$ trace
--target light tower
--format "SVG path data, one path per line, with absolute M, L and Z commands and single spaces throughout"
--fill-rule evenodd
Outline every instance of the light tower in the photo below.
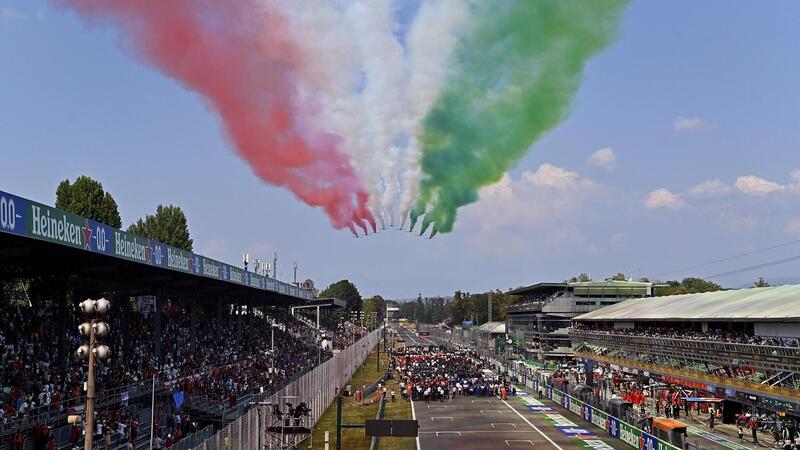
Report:
M 80 358 L 88 358 L 87 392 L 85 413 L 86 421 L 86 428 L 84 450 L 93 450 L 94 418 L 95 381 L 95 359 L 106 360 L 110 355 L 110 350 L 107 345 L 98 344 L 98 340 L 107 337 L 110 331 L 110 326 L 101 319 L 109 312 L 110 302 L 103 297 L 97 300 L 89 299 L 82 301 L 79 306 L 88 321 L 81 324 L 78 328 L 81 335 L 88 337 L 90 343 L 81 345 L 76 352 Z M 74 417 L 69 420 L 75 421 Z

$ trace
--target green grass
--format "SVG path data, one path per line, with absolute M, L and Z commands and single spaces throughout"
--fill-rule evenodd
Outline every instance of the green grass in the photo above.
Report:
M 365 398 L 365 402 L 372 402 L 368 405 L 359 405 L 355 403 L 353 397 L 344 397 L 342 404 L 342 423 L 363 424 L 366 419 L 374 419 L 377 413 L 378 405 L 373 394 Z M 336 436 L 336 400 L 321 417 L 313 431 L 312 440 L 314 449 L 324 449 L 324 432 L 329 431 L 329 450 L 335 450 Z M 381 355 L 380 370 L 376 369 L 376 359 L 375 355 L 370 355 L 356 372 L 348 384 L 352 384 L 354 391 L 364 385 L 370 385 L 382 376 L 387 371 L 387 363 L 385 355 Z M 402 400 L 398 385 L 391 380 L 387 385 L 387 394 L 395 389 L 397 401 L 393 404 L 388 396 L 384 411 L 384 418 L 391 419 L 411 419 L 411 407 L 409 402 Z M 355 450 L 369 449 L 371 438 L 367 438 L 363 429 L 342 429 L 342 449 Z M 386 450 L 410 450 L 415 449 L 415 440 L 411 438 L 381 438 L 380 448 Z M 308 448 L 308 443 L 300 444 L 300 448 Z

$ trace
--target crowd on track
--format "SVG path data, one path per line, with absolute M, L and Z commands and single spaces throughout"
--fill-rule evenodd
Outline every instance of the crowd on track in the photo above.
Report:
M 664 338 L 719 342 L 769 346 L 800 347 L 800 339 L 791 337 L 777 337 L 757 336 L 731 331 L 715 330 L 699 331 L 679 328 L 659 327 L 638 327 L 634 329 L 603 329 L 581 325 L 575 325 L 573 329 L 619 335 Z
M 402 397 L 407 400 L 424 401 L 448 401 L 457 396 L 504 396 L 515 394 L 515 388 L 507 387 L 499 377 L 483 370 L 475 352 L 470 350 L 455 350 L 450 348 L 430 346 L 432 347 L 409 347 L 393 351 L 390 359 L 394 377 L 398 380 Z
M 201 310 L 195 313 L 195 333 L 191 332 L 192 315 L 188 304 L 166 300 L 160 311 L 135 304 L 107 317 L 111 331 L 105 343 L 111 348 L 112 357 L 96 369 L 96 395 L 99 400 L 114 399 L 97 411 L 96 440 L 105 441 L 108 434 L 118 442 L 122 440 L 136 442 L 138 419 L 127 404 L 126 390 L 133 386 L 151 385 L 153 378 L 169 391 L 211 399 L 221 405 L 234 405 L 242 395 L 274 389 L 332 356 L 315 342 L 316 330 L 294 318 L 285 310 L 264 309 L 248 314 L 227 305 L 218 318 L 217 311 Z M 66 309 L 40 308 L 20 304 L 0 306 L 0 431 L 11 448 L 22 448 L 26 439 L 35 450 L 64 445 L 52 442 L 55 427 L 64 427 L 67 410 L 84 403 L 82 385 L 88 376 L 86 362 L 77 358 L 74 351 L 86 340 L 76 330 L 82 319 L 75 305 Z M 179 406 L 159 407 L 155 420 L 159 443 L 173 443 L 196 430 L 198 423 L 188 419 Z M 70 429 L 70 441 L 82 441 L 84 430 L 74 431 Z M 155 336 L 160 336 L 161 359 L 156 358 Z M 156 328 L 155 314 L 160 314 L 160 333 Z M 350 332 L 350 340 L 359 337 Z

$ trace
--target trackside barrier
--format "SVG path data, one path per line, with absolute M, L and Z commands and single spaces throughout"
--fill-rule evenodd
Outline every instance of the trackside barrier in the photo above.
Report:
M 373 331 L 301 377 L 273 394 L 254 398 L 253 402 L 268 402 L 272 405 L 279 405 L 282 410 L 286 411 L 286 403 L 291 403 L 295 406 L 304 401 L 311 411 L 310 425 L 313 426 L 336 397 L 337 394 L 355 371 L 360 366 L 381 338 L 381 329 Z M 252 408 L 240 417 L 194 448 L 202 450 L 250 450 L 259 448 L 259 432 L 264 434 L 272 419 L 272 414 L 263 414 L 260 421 L 257 408 Z M 262 435 L 262 443 L 269 441 Z
M 376 415 L 376 419 L 383 419 L 384 415 L 386 395 L 384 391 L 381 396 L 379 407 Z M 378 450 L 380 443 L 380 436 L 373 436 L 371 443 L 370 450 Z
M 619 439 L 637 450 L 683 450 L 621 420 L 583 402 L 567 394 L 548 385 L 543 385 L 546 398 L 557 403 L 574 414 L 580 416 L 583 420 L 603 429 L 611 436 Z M 529 377 L 527 385 L 537 393 L 541 383 L 537 378 L 532 381 Z

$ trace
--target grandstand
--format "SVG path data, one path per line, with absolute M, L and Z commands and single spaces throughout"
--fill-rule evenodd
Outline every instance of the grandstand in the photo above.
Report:
M 600 281 L 557 283 L 540 283 L 512 290 L 506 294 L 522 296 L 520 301 L 507 307 L 507 329 L 509 338 L 523 340 L 526 344 L 522 354 L 523 358 L 538 361 L 566 361 L 572 359 L 572 352 L 568 330 L 572 322 L 573 317 L 633 298 L 652 297 L 652 283 L 606 280 Z
M 150 429 L 159 442 L 175 449 L 190 448 L 241 416 L 252 406 L 252 399 L 277 391 L 333 356 L 317 344 L 321 333 L 340 340 L 339 347 L 352 344 L 363 329 L 351 327 L 344 333 L 321 330 L 315 324 L 293 318 L 287 307 L 308 305 L 313 295 L 310 290 L 131 234 L 72 214 L 0 191 L 0 359 L 0 383 L 0 449 L 45 448 L 50 440 L 55 449 L 83 445 L 83 425 L 68 425 L 67 415 L 81 415 L 86 399 L 82 387 L 88 373 L 84 362 L 73 355 L 81 340 L 76 328 L 82 320 L 77 305 L 83 298 L 109 298 L 113 308 L 107 319 L 112 329 L 107 342 L 113 355 L 97 369 L 96 428 L 88 431 L 111 449 L 150 448 Z
M 729 416 L 741 411 L 800 416 L 800 302 L 800 286 L 779 286 L 629 300 L 575 317 L 576 326 L 569 331 L 576 354 L 591 365 L 598 364 L 618 371 L 645 374 L 652 380 L 665 381 L 693 390 L 698 396 L 720 398 Z

